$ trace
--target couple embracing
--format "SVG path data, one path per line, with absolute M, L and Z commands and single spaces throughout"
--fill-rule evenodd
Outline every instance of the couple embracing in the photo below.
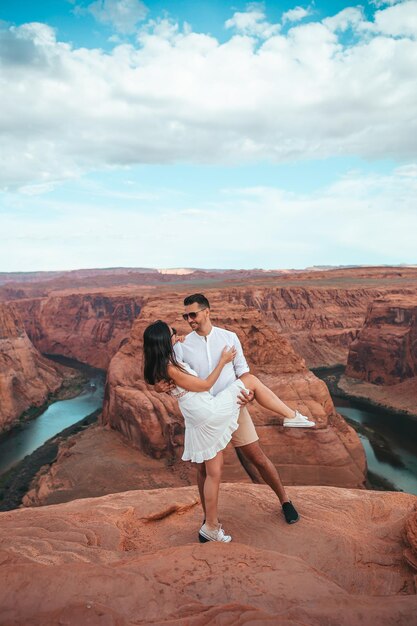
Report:
M 179 337 L 173 327 L 162 321 L 157 321 L 147 327 L 144 333 L 144 374 L 146 382 L 155 386 L 156 391 L 169 393 L 177 399 L 185 422 L 185 434 L 183 460 L 197 463 L 197 481 L 205 518 L 198 535 L 200 542 L 212 541 L 229 542 L 233 538 L 224 532 L 218 520 L 218 497 L 223 461 L 223 450 L 230 441 L 258 470 L 262 477 L 278 496 L 287 524 L 295 523 L 300 517 L 288 497 L 275 467 L 259 445 L 259 439 L 245 404 L 255 399 L 261 406 L 283 416 L 283 426 L 308 428 L 316 426 L 313 421 L 290 408 L 256 377 L 250 373 L 237 335 L 227 330 L 213 326 L 210 319 L 210 303 L 203 294 L 194 294 L 184 299 L 185 312 L 183 316 L 193 331 L 185 337 Z

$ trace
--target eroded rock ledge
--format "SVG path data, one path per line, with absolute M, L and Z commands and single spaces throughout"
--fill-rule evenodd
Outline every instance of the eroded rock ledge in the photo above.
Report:
M 417 609 L 415 556 L 416 552 L 416 497 L 408 494 L 371 492 L 323 487 L 292 487 L 289 493 L 299 508 L 302 518 L 298 524 L 288 527 L 278 509 L 274 495 L 266 487 L 227 483 L 221 487 L 220 507 L 223 524 L 233 536 L 232 544 L 197 544 L 196 533 L 201 520 L 196 487 L 127 492 L 33 509 L 22 509 L 0 514 L 0 623 L 10 626 L 81 624 L 114 626 L 146 624 L 203 626 L 215 623 L 231 624 L 266 623 L 297 626 L 301 623 L 346 626 L 369 624 L 408 626 L 414 623 Z

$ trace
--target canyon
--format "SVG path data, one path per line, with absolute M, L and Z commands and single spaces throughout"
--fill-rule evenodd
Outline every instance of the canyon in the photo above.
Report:
M 353 270 L 335 270 L 308 272 L 267 272 L 257 271 L 205 272 L 199 271 L 184 275 L 161 274 L 156 271 L 137 271 L 83 270 L 83 274 L 69 272 L 65 275 L 36 282 L 35 277 L 22 283 L 7 281 L 0 288 L 0 301 L 12 301 L 23 319 L 28 336 L 41 352 L 68 356 L 98 367 L 106 368 L 123 340 L 127 338 L 134 321 L 148 297 L 153 297 L 156 291 L 163 299 L 165 293 L 187 293 L 216 289 L 222 292 L 225 302 L 242 304 L 245 308 L 262 312 L 267 322 L 289 340 L 296 352 L 304 358 L 308 367 L 329 366 L 346 362 L 349 348 L 363 324 L 369 303 L 386 295 L 398 295 L 410 298 L 417 296 L 417 269 L 361 268 Z
M 417 376 L 417 297 L 396 297 L 380 298 L 372 302 L 368 309 L 364 323 L 357 336 L 350 346 L 346 371 L 346 375 L 379 385 L 392 385 Z
M 50 394 L 58 390 L 62 385 L 64 378 L 64 369 L 54 365 L 47 359 L 43 357 L 31 342 L 25 330 L 21 319 L 13 306 L 0 303 L 0 432 L 10 429 L 22 415 L 32 407 L 38 407 L 44 404 Z
M 357 336 L 350 346 L 345 374 L 339 382 L 340 389 L 354 397 L 367 398 L 378 406 L 391 406 L 407 414 L 416 415 L 417 385 L 417 297 L 396 295 L 378 298 L 369 305 L 364 323 Z
M 140 270 L 84 270 L 39 280 L 39 274 L 19 283 L 4 279 L 0 298 L 11 290 L 18 296 L 8 301 L 21 316 L 28 337 L 40 353 L 64 355 L 109 371 L 103 423 L 119 430 L 134 445 L 149 454 L 177 458 L 183 435 L 178 409 L 172 399 L 154 393 L 141 382 L 141 332 L 149 321 L 164 316 L 187 332 L 187 325 L 181 326 L 182 298 L 191 291 L 203 290 L 212 301 L 214 323 L 236 330 L 240 335 L 251 366 L 285 401 L 318 418 L 320 427 L 314 436 L 321 441 L 320 446 L 299 442 L 295 448 L 291 439 L 298 436 L 282 429 L 272 416 L 267 416 L 253 406 L 252 412 L 264 445 L 276 460 L 281 459 L 280 468 L 288 484 L 300 484 L 308 473 L 314 483 L 331 479 L 344 486 L 356 486 L 363 483 L 363 462 L 355 451 L 354 436 L 335 412 L 325 387 L 306 367 L 345 362 L 365 319 L 367 308 L 374 300 L 393 297 L 411 301 L 417 295 L 417 270 L 413 268 L 356 268 L 308 272 L 197 272 L 179 275 Z M 295 456 L 308 459 L 309 473 L 296 462 Z M 68 281 L 76 286 L 71 289 L 61 289 Z M 340 469 L 331 469 L 333 457 Z M 344 462 L 354 468 L 347 472 Z M 290 459 L 288 447 L 295 451 Z M 41 295 L 27 297 L 40 291 Z
M 110 293 L 77 293 L 55 292 L 46 298 L 24 299 L 14 301 L 15 306 L 21 315 L 28 335 L 35 346 L 43 353 L 66 356 L 101 369 L 107 369 L 110 360 L 122 341 L 126 339 L 134 319 L 139 315 L 144 299 L 139 295 L 130 295 L 116 290 Z
M 212 624 L 284 623 L 291 626 L 303 623 L 356 626 L 367 622 L 409 626 L 417 614 L 417 498 L 411 494 L 365 491 L 366 459 L 358 435 L 336 411 L 326 386 L 308 367 L 353 362 L 360 377 L 345 380 L 386 391 L 403 385 L 403 390 L 414 385 L 414 303 L 417 296 L 417 271 L 413 268 L 360 268 L 307 272 L 194 272 L 179 275 L 145 271 L 84 270 L 71 276 L 30 276 L 20 283 L 0 276 L 0 360 L 0 405 L 13 407 L 6 422 L 13 425 L 25 409 L 23 404 L 12 405 L 15 396 L 9 381 L 27 385 L 26 397 L 40 403 L 63 382 L 63 371 L 40 353 L 64 355 L 107 371 L 105 401 L 99 422 L 60 442 L 57 459 L 39 470 L 19 508 L 0 514 L 0 622 L 13 626 L 36 624 L 182 624 L 197 625 Z M 231 447 L 226 448 L 224 475 L 220 497 L 221 520 L 234 541 L 227 545 L 198 545 L 195 536 L 202 517 L 193 468 L 182 461 L 183 423 L 176 401 L 166 394 L 158 394 L 142 380 L 142 333 L 149 322 L 164 318 L 181 333 L 190 330 L 181 317 L 183 296 L 202 290 L 211 302 L 213 323 L 237 332 L 252 370 L 288 404 L 315 418 L 318 427 L 312 430 L 284 429 L 279 418 L 251 403 L 250 410 L 264 449 L 277 467 L 302 518 L 294 527 L 286 524 L 275 496 L 247 462 L 243 465 Z M 368 346 L 380 344 L 383 333 L 385 349 L 372 351 Z M 376 367 L 363 356 L 376 354 Z M 138 587 L 141 594 L 126 594 L 126 589 Z M 384 377 L 383 384 L 375 385 L 377 373 Z

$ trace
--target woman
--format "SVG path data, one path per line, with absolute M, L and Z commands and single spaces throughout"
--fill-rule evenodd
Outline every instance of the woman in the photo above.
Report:
M 248 373 L 244 374 L 216 396 L 212 396 L 209 391 L 217 380 L 224 366 L 233 361 L 237 351 L 233 348 L 224 347 L 218 364 L 206 379 L 202 379 L 185 363 L 177 361 L 173 347 L 178 339 L 175 331 L 164 322 L 159 320 L 146 328 L 144 335 L 144 375 L 147 383 L 154 384 L 162 380 L 173 380 L 176 385 L 172 395 L 178 399 L 180 409 L 185 421 L 185 434 L 183 459 L 198 463 L 205 462 L 207 477 L 204 484 L 204 494 L 206 506 L 206 518 L 199 535 L 210 541 L 230 542 L 232 537 L 225 535 L 218 521 L 217 512 L 218 496 L 223 459 L 222 452 L 229 442 L 233 433 L 238 427 L 238 420 L 240 408 L 237 399 L 241 392 L 253 391 L 255 398 L 262 407 L 281 414 L 283 404 L 275 394 L 270 390 L 256 377 Z M 305 427 L 311 427 L 316 424 L 296 411 L 294 417 L 305 419 Z

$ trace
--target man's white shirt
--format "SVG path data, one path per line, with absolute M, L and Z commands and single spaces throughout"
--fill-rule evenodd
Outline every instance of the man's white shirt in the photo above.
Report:
M 241 344 L 236 334 L 228 330 L 212 326 L 211 332 L 206 336 L 200 336 L 194 331 L 187 335 L 184 342 L 177 342 L 174 347 L 174 351 L 177 359 L 186 363 L 195 371 L 200 378 L 206 378 L 211 373 L 218 363 L 224 346 L 235 347 L 237 352 L 236 356 L 233 362 L 225 365 L 218 379 L 210 391 L 211 395 L 216 395 L 227 387 L 243 374 L 250 371 L 248 365 L 244 356 Z

